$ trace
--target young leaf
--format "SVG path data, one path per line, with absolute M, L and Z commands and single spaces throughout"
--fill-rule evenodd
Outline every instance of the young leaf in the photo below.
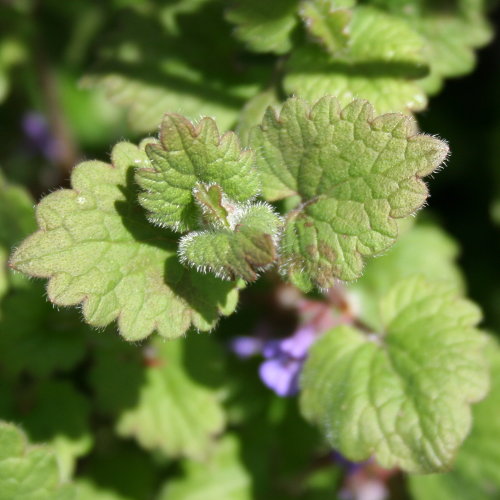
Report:
M 160 494 L 158 500 L 182 500 L 186 499 L 195 500 L 219 500 L 223 498 L 234 500 L 250 500 L 255 497 L 252 493 L 252 483 L 250 474 L 246 469 L 241 458 L 240 444 L 234 435 L 229 434 L 223 437 L 217 445 L 208 463 L 186 462 L 185 467 L 185 476 L 168 482 Z
M 83 317 L 90 325 L 102 327 L 117 319 L 120 332 L 127 340 L 138 340 L 146 337 L 155 330 L 164 337 L 173 338 L 182 335 L 192 324 L 203 331 L 212 328 L 220 315 L 232 312 L 237 302 L 236 285 L 183 268 L 176 256 L 177 244 L 175 236 L 148 223 L 141 208 L 136 205 L 136 189 L 132 182 L 134 168 L 149 163 L 143 146 L 137 147 L 128 143 L 119 143 L 112 151 L 112 165 L 94 161 L 84 162 L 74 169 L 71 176 L 72 188 L 56 191 L 43 199 L 37 209 L 37 218 L 40 230 L 26 240 L 11 257 L 11 266 L 29 275 L 50 278 L 47 294 L 53 303 L 64 306 L 82 304 Z
M 497 341 L 490 337 L 487 352 L 492 372 L 492 379 L 490 392 L 485 400 L 476 405 L 473 410 L 474 422 L 472 432 L 468 437 L 459 453 L 453 468 L 449 473 L 429 476 L 413 476 L 409 478 L 410 489 L 415 500 L 468 500 L 472 498 L 476 500 L 488 500 L 500 498 L 500 471 L 498 465 L 500 461 L 500 421 L 497 417 L 500 411 L 500 348 Z
M 197 229 L 200 212 L 196 202 L 193 190 L 200 183 L 217 184 L 229 198 L 235 201 L 245 201 L 259 193 L 260 183 L 254 167 L 254 154 L 249 151 L 242 151 L 237 137 L 232 131 L 220 136 L 215 121 L 209 118 L 203 118 L 196 127 L 184 117 L 174 114 L 166 114 L 161 125 L 159 144 L 147 144 L 146 149 L 150 162 L 140 165 L 135 179 L 144 191 L 139 197 L 140 204 L 148 211 L 150 221 L 158 225 L 182 232 Z
M 480 318 L 479 310 L 473 303 L 457 297 L 453 288 L 434 284 L 419 277 L 413 277 L 400 282 L 380 302 L 380 313 L 384 331 L 367 334 L 351 326 L 340 326 L 326 333 L 312 348 L 303 372 L 301 402 L 303 414 L 321 428 L 331 445 L 352 461 L 362 461 L 373 455 L 382 466 L 388 468 L 396 466 L 413 473 L 437 472 L 449 469 L 459 448 L 471 428 L 471 411 L 469 405 L 481 399 L 488 390 L 488 370 L 482 354 L 484 336 L 474 328 Z
M 0 500 L 75 500 L 75 493 L 72 486 L 62 484 L 59 478 L 59 473 L 55 457 L 50 447 L 40 446 L 30 446 L 24 433 L 14 425 L 4 422 L 0 422 Z
M 325 96 L 311 108 L 302 100 L 293 98 L 286 101 L 279 117 L 270 108 L 264 118 L 262 126 L 254 129 L 250 140 L 251 146 L 260 151 L 257 162 L 261 173 L 264 196 L 271 201 L 300 194 L 302 204 L 288 215 L 282 240 L 281 267 L 295 284 L 306 290 L 313 284 L 323 288 L 332 287 L 336 278 L 351 280 L 358 278 L 362 272 L 363 258 L 375 255 L 387 249 L 397 239 L 397 224 L 395 219 L 406 217 L 421 207 L 427 196 L 427 189 L 421 178 L 433 172 L 447 156 L 448 148 L 444 142 L 432 137 L 417 133 L 416 124 L 411 118 L 398 114 L 388 114 L 374 118 L 372 105 L 364 101 L 356 100 L 341 110 L 335 98 Z
M 277 258 L 278 235 L 281 223 L 280 219 L 268 204 L 248 204 L 237 206 L 229 221 L 229 227 L 189 233 L 180 240 L 179 251 L 181 262 L 201 270 L 208 270 L 225 279 L 234 279 L 240 277 L 247 281 L 256 281 L 259 272 L 263 271 L 274 263 Z
M 298 22 L 296 12 L 300 0 L 274 0 L 270 2 L 263 0 L 231 0 L 230 8 L 226 11 L 226 19 L 237 26 L 235 33 L 238 38 L 247 44 L 250 49 L 256 52 L 273 52 L 277 54 L 283 54 L 292 49 L 291 34 Z
M 144 382 L 135 405 L 123 411 L 117 422 L 117 433 L 124 437 L 135 437 L 142 446 L 149 450 L 158 450 L 170 457 L 188 457 L 198 460 L 206 459 L 210 453 L 214 437 L 224 429 L 225 419 L 217 389 L 220 366 L 220 354 L 213 340 L 207 336 L 192 336 L 186 339 L 174 342 L 153 344 L 154 350 L 150 365 L 146 370 Z

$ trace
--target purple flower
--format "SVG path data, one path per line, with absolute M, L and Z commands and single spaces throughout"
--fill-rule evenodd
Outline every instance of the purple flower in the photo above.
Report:
M 260 365 L 259 372 L 260 377 L 266 386 L 273 390 L 279 396 L 283 397 L 294 396 L 298 391 L 298 380 L 303 362 L 298 360 L 278 358 L 276 359 L 270 359 L 265 361 Z
M 261 352 L 264 344 L 263 340 L 255 337 L 247 336 L 240 336 L 233 338 L 230 342 L 230 347 L 233 352 L 240 358 L 245 359 L 255 355 Z
M 304 360 L 307 355 L 309 348 L 313 344 L 317 337 L 317 331 L 311 326 L 305 326 L 296 331 L 292 336 L 281 341 L 281 350 L 292 358 Z
M 30 146 L 33 150 L 41 154 L 50 160 L 54 160 L 57 156 L 57 144 L 51 133 L 45 118 L 41 114 L 34 112 L 27 112 L 22 119 L 22 128 Z
M 309 349 L 317 337 L 317 331 L 312 325 L 299 328 L 292 336 L 282 339 L 263 340 L 269 334 L 265 328 L 260 336 L 240 336 L 233 338 L 230 342 L 230 348 L 238 357 L 245 359 L 260 353 L 267 359 L 260 365 L 259 372 L 260 377 L 266 386 L 273 390 L 276 394 L 282 397 L 293 396 L 298 392 L 298 380 Z
M 259 370 L 259 374 L 264 384 L 274 391 L 278 395 L 282 397 L 295 395 L 298 391 L 298 382 L 301 371 L 309 349 L 317 336 L 315 329 L 310 326 L 306 326 L 299 329 L 290 337 L 280 340 L 271 340 L 265 343 L 263 349 L 263 354 L 266 359 L 261 365 Z

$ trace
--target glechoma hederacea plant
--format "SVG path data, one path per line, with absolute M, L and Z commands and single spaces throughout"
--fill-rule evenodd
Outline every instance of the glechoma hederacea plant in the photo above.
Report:
M 113 147 L 109 162 L 83 160 L 71 169 L 70 184 L 43 197 L 32 215 L 30 194 L 0 177 L 0 258 L 12 268 L 0 275 L 0 375 L 14 394 L 0 399 L 0 500 L 29 499 L 144 499 L 365 498 L 358 484 L 372 484 L 381 498 L 400 498 L 387 480 L 408 473 L 407 498 L 432 499 L 495 498 L 500 494 L 499 460 L 500 428 L 489 416 L 500 409 L 500 353 L 494 336 L 478 330 L 480 309 L 464 296 L 464 281 L 456 262 L 456 245 L 436 224 L 412 219 L 430 196 L 424 179 L 443 167 L 450 151 L 446 140 L 421 132 L 413 113 L 426 108 L 428 97 L 440 91 L 446 78 L 463 75 L 474 67 L 474 50 L 490 41 L 491 32 L 481 0 L 446 2 L 371 0 L 183 0 L 177 3 L 146 0 L 135 6 L 94 7 L 102 17 L 119 15 L 119 26 L 88 52 L 98 60 L 81 81 L 95 93 L 101 90 L 128 113 L 131 135 L 147 136 L 136 144 L 122 140 Z M 31 116 L 25 127 L 27 137 L 39 141 L 42 154 L 56 165 L 60 137 L 39 117 Z M 7 32 L 0 45 L 16 65 L 26 64 L 32 40 Z M 130 485 L 96 470 L 113 458 L 134 476 L 134 464 L 142 463 Z M 1 8 L 17 23 L 29 25 L 30 3 L 16 2 Z M 50 309 L 38 282 L 24 277 L 47 278 L 46 297 L 55 306 L 79 306 L 84 319 L 75 318 L 71 308 Z M 7 81 L 10 66 L 0 59 L 0 77 Z M 281 459 L 261 458 L 274 449 Z

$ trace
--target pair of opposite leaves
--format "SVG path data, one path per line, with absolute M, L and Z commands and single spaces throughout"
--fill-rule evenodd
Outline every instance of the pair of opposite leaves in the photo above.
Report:
M 12 256 L 10 265 L 30 275 L 49 278 L 48 297 L 56 304 L 71 305 L 83 302 L 83 313 L 88 323 L 102 327 L 117 318 L 122 335 L 131 340 L 143 338 L 156 329 L 163 337 L 179 337 L 191 324 L 202 330 L 212 328 L 220 314 L 229 314 L 237 304 L 237 281 L 224 281 L 181 265 L 178 259 L 200 270 L 209 270 L 222 278 L 254 280 L 259 272 L 277 261 L 281 272 L 302 289 L 331 287 L 336 279 L 351 280 L 361 276 L 364 258 L 384 252 L 397 238 L 397 219 L 410 215 L 424 203 L 428 192 L 421 178 L 435 170 L 447 156 L 447 145 L 438 139 L 418 133 L 414 119 L 398 113 L 374 117 L 371 104 L 357 99 L 341 110 L 335 97 L 325 97 L 312 106 L 295 97 L 285 102 L 279 115 L 269 108 L 260 126 L 254 128 L 249 139 L 250 150 L 242 150 L 237 136 L 230 131 L 221 137 L 213 120 L 205 117 L 196 127 L 180 115 L 166 114 L 158 140 L 146 139 L 139 147 L 120 142 L 112 152 L 112 165 L 99 162 L 84 162 L 72 171 L 72 190 L 59 190 L 43 199 L 36 210 L 40 230 L 25 241 Z M 294 207 L 282 220 L 267 203 L 254 201 L 259 192 L 268 201 L 287 200 L 282 204 Z M 152 224 L 145 220 L 144 212 L 137 204 L 137 183 L 141 188 L 138 198 Z
M 293 98 L 286 102 L 279 117 L 269 109 L 261 127 L 256 127 L 250 135 L 250 150 L 242 151 L 236 135 L 231 132 L 220 137 L 214 120 L 204 118 L 196 128 L 181 116 L 167 114 L 163 122 L 159 143 L 145 146 L 151 165 L 137 170 L 136 180 L 144 191 L 138 198 L 152 222 L 179 232 L 189 232 L 180 240 L 179 253 L 182 261 L 204 271 L 208 270 L 225 279 L 242 278 L 249 282 L 255 280 L 258 272 L 278 260 L 280 269 L 300 288 L 308 290 L 314 285 L 324 288 L 332 287 L 335 279 L 352 280 L 362 275 L 362 257 L 379 253 L 392 244 L 398 234 L 395 219 L 409 215 L 421 206 L 427 196 L 427 189 L 420 179 L 437 168 L 447 155 L 448 149 L 445 143 L 433 137 L 416 134 L 415 122 L 405 116 L 394 114 L 372 119 L 372 108 L 367 102 L 355 101 L 341 111 L 335 98 L 323 98 L 311 109 L 302 101 Z M 268 202 L 298 196 L 297 207 L 288 213 L 281 237 L 282 222 L 269 205 L 252 201 L 260 192 Z

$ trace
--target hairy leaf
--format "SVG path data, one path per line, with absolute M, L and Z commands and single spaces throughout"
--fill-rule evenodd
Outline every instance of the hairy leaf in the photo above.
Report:
M 225 436 L 218 442 L 213 454 L 208 462 L 202 464 L 192 461 L 185 463 L 185 476 L 168 482 L 160 494 L 159 500 L 218 500 L 222 499 L 241 500 L 249 500 L 253 499 L 251 484 L 251 477 L 244 465 L 241 458 L 240 444 L 234 435 L 229 434 Z
M 473 412 L 474 422 L 472 431 L 461 449 L 451 472 L 444 474 L 428 476 L 414 476 L 409 479 L 410 488 L 415 500 L 468 500 L 472 498 L 476 500 L 488 500 L 500 498 L 500 472 L 498 466 L 500 462 L 500 421 L 497 417 L 500 411 L 500 348 L 497 341 L 490 339 L 487 351 L 492 371 L 492 380 L 490 392 L 486 399 L 475 406 Z
M 399 282 L 380 302 L 380 313 L 384 331 L 368 334 L 350 326 L 340 326 L 326 333 L 312 348 L 302 376 L 301 404 L 304 415 L 320 427 L 331 444 L 350 460 L 361 461 L 373 455 L 382 466 L 388 468 L 396 466 L 414 473 L 435 472 L 449 469 L 459 448 L 471 428 L 471 411 L 469 405 L 481 399 L 488 390 L 488 372 L 482 352 L 484 337 L 475 327 L 481 315 L 473 303 L 457 297 L 453 288 L 427 282 L 418 276 Z
M 65 485 L 61 483 L 56 459 L 51 449 L 44 446 L 30 446 L 24 433 L 14 425 L 6 422 L 0 422 L 0 500 L 73 500 L 75 496 L 74 491 L 70 485 Z
M 216 123 L 210 118 L 203 119 L 196 127 L 184 117 L 174 114 L 166 114 L 162 123 L 159 143 L 145 146 L 150 162 L 140 165 L 135 178 L 144 191 L 139 197 L 139 201 L 149 214 L 149 218 L 153 223 L 181 232 L 198 228 L 200 213 L 193 190 L 200 183 L 217 184 L 229 198 L 235 201 L 245 201 L 258 193 L 260 186 L 254 167 L 254 154 L 249 151 L 242 151 L 236 134 L 229 132 L 220 137 Z
M 230 7 L 226 13 L 226 19 L 237 26 L 235 33 L 238 38 L 247 44 L 250 49 L 257 52 L 273 52 L 277 54 L 287 53 L 292 47 L 291 34 L 298 22 L 296 11 L 300 0 L 274 0 L 270 2 L 263 0 L 231 0 Z
M 117 423 L 117 432 L 123 437 L 134 436 L 141 446 L 149 450 L 158 450 L 170 457 L 188 457 L 199 460 L 209 457 L 214 437 L 221 432 L 225 424 L 225 418 L 217 388 L 221 366 L 220 354 L 212 339 L 207 336 L 200 335 L 168 343 L 155 342 L 143 385 L 140 390 L 135 405 L 123 411 Z
M 337 100 L 327 96 L 310 108 L 304 101 L 294 98 L 286 102 L 279 116 L 269 109 L 261 127 L 254 129 L 250 142 L 253 147 L 259 150 L 258 163 L 262 179 L 264 196 L 271 201 L 300 194 L 301 204 L 288 215 L 282 240 L 281 263 L 282 269 L 294 283 L 306 290 L 313 284 L 323 288 L 331 287 L 336 279 L 351 280 L 359 277 L 362 271 L 364 257 L 373 256 L 387 249 L 397 238 L 397 219 L 410 215 L 423 204 L 427 196 L 427 189 L 421 178 L 435 170 L 447 155 L 448 148 L 445 143 L 433 137 L 418 134 L 415 123 L 411 118 L 398 114 L 388 114 L 373 118 L 373 109 L 368 102 L 357 100 L 340 110 Z
M 230 313 L 236 305 L 237 295 L 234 283 L 230 283 L 183 268 L 176 258 L 177 243 L 174 235 L 148 223 L 141 208 L 136 205 L 136 190 L 132 182 L 135 166 L 148 163 L 143 144 L 140 148 L 128 143 L 120 143 L 112 151 L 112 165 L 94 161 L 84 162 L 74 169 L 71 176 L 72 188 L 56 191 L 43 199 L 37 209 L 37 218 L 40 229 L 20 246 L 11 258 L 11 266 L 33 276 L 50 278 L 47 294 L 53 303 L 64 306 L 82 304 L 83 317 L 90 325 L 102 327 L 117 319 L 120 333 L 128 340 L 143 339 L 155 330 L 164 337 L 171 338 L 180 336 L 193 324 L 197 329 L 208 330 L 215 324 L 220 314 Z
M 263 271 L 273 264 L 277 258 L 278 235 L 281 223 L 280 219 L 268 204 L 247 204 L 234 207 L 234 212 L 228 219 L 228 227 L 192 232 L 182 238 L 179 245 L 179 254 L 182 262 L 199 270 L 208 270 L 225 279 L 233 279 L 240 277 L 247 281 L 255 281 L 258 276 L 257 272 Z

